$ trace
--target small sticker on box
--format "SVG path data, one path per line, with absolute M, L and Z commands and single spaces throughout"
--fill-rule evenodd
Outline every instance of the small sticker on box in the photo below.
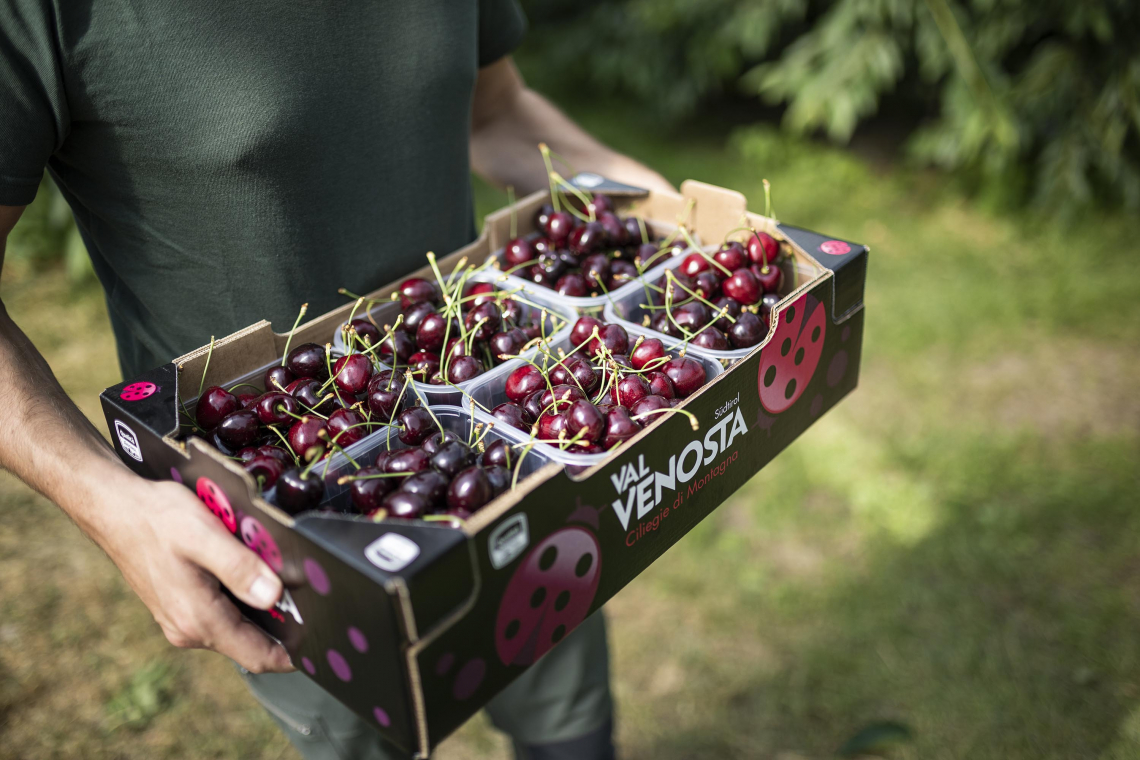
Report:
M 137 437 L 133 431 L 124 423 L 120 420 L 115 420 L 115 430 L 122 450 L 129 456 L 137 461 L 142 462 L 143 458 Z
M 387 572 L 397 572 L 407 567 L 417 558 L 420 552 L 420 548 L 417 544 L 406 537 L 395 533 L 386 533 L 368 545 L 364 550 L 365 557 L 374 565 Z
M 501 569 L 519 557 L 529 544 L 529 532 L 526 514 L 518 513 L 503 522 L 492 531 L 488 540 L 488 545 L 492 568 Z

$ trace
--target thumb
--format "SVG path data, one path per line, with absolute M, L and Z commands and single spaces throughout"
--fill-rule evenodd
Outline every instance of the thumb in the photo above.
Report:
M 182 543 L 183 555 L 186 559 L 210 573 L 236 596 L 248 605 L 263 610 L 272 608 L 281 597 L 283 586 L 281 580 L 264 561 L 237 540 L 216 521 L 210 519 L 202 521 L 205 527 L 201 534 Z

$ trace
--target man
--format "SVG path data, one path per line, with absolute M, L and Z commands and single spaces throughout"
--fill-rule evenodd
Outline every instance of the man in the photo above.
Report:
M 419 266 L 426 250 L 451 251 L 472 240 L 474 228 L 469 171 L 528 192 L 546 185 L 536 144 L 544 140 L 576 166 L 644 187 L 669 188 L 661 176 L 597 143 L 524 84 L 509 57 L 526 24 L 515 0 L 439 0 L 302 3 L 150 0 L 0 0 L 0 247 L 34 193 L 46 165 L 69 201 L 105 292 L 126 378 L 264 317 L 281 328 L 305 300 L 317 314 L 338 304 L 337 287 L 367 292 Z M 112 558 L 174 646 L 214 649 L 240 664 L 254 692 L 307 758 L 393 758 L 399 755 L 331 697 L 293 670 L 286 652 L 244 619 L 219 590 L 219 581 L 250 605 L 265 609 L 275 604 L 283 587 L 268 567 L 231 537 L 182 485 L 141 480 L 121 465 L 103 438 L 67 398 L 35 348 L 4 311 L 0 315 L 0 384 L 10 415 L 0 427 L 0 463 L 57 504 Z M 520 758 L 609 757 L 611 724 L 603 623 L 597 615 L 491 704 L 492 720 L 512 735 Z

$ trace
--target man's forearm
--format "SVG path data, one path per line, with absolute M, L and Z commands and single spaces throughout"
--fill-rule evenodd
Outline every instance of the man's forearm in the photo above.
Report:
M 547 187 L 546 170 L 537 145 L 544 141 L 579 171 L 591 171 L 619 180 L 657 190 L 672 189 L 666 180 L 640 163 L 609 148 L 591 136 L 542 96 L 526 87 L 513 64 L 508 58 L 482 72 L 476 89 L 471 148 L 472 169 L 489 181 L 500 186 L 513 185 L 521 195 Z

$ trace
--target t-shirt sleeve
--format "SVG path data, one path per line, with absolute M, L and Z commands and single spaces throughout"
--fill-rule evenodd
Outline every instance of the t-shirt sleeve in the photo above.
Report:
M 30 203 L 34 198 L 48 160 L 61 144 L 67 131 L 68 115 L 61 67 L 59 59 L 55 20 L 52 11 L 53 4 L 44 0 L 0 0 L 0 138 L 0 205 L 21 206 Z
M 480 68 L 495 62 L 509 54 L 519 45 L 525 34 L 527 26 L 526 18 L 517 0 L 479 0 L 478 63 Z

